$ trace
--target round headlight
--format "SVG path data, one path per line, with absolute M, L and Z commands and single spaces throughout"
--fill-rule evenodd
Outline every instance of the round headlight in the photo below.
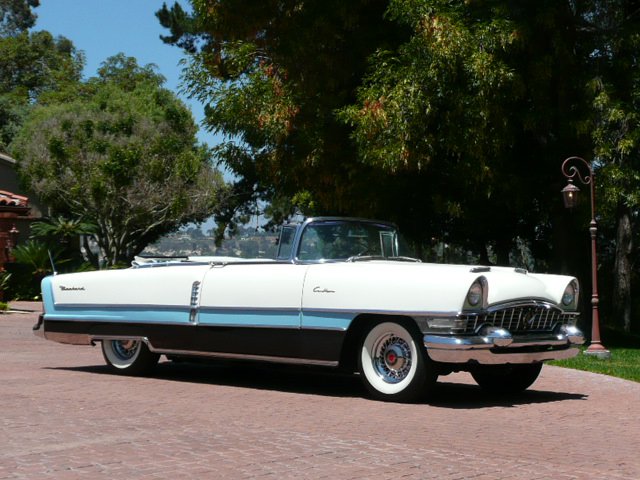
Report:
M 482 285 L 480 281 L 475 281 L 470 288 L 467 294 L 467 301 L 469 305 L 474 307 L 479 305 L 481 303 L 483 296 L 483 289 Z
M 569 306 L 575 302 L 578 292 L 578 288 L 575 282 L 571 282 L 565 289 L 562 298 L 562 304 L 565 306 Z

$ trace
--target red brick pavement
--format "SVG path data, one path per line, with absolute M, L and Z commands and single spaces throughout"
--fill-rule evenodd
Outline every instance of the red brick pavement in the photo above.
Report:
M 163 362 L 153 378 L 130 378 L 110 374 L 103 365 L 99 348 L 67 346 L 41 340 L 30 333 L 36 313 L 14 313 L 0 316 L 0 479 L 83 479 L 106 478 L 155 479 L 277 478 L 388 479 L 613 479 L 640 479 L 640 384 L 608 377 L 547 366 L 533 388 L 517 398 L 499 399 L 484 395 L 465 373 L 441 378 L 437 395 L 429 404 L 408 405 L 388 404 L 365 399 L 357 378 L 329 374 L 319 369 L 297 369 L 249 364 L 188 365 Z

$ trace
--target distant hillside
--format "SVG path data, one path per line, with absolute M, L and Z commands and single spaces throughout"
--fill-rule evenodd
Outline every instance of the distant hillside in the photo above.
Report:
M 192 228 L 167 235 L 154 244 L 150 245 L 142 252 L 142 256 L 168 256 L 209 255 L 229 256 L 247 258 L 275 258 L 277 246 L 276 247 L 277 234 L 271 232 L 257 231 L 253 228 L 241 228 L 234 238 L 224 240 L 220 247 L 216 247 L 213 237 L 204 233 L 198 228 Z

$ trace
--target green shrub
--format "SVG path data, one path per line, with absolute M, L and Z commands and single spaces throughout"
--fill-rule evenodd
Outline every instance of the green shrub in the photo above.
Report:
M 9 282 L 11 278 L 11 274 L 10 273 L 3 270 L 4 271 L 0 271 L 0 301 L 5 300 L 5 294 L 9 289 Z M 7 298 L 8 300 L 8 295 Z

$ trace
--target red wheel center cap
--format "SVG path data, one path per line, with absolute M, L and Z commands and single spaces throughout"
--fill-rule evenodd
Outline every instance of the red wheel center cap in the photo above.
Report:
M 397 359 L 397 355 L 393 352 L 389 352 L 387 355 L 387 360 L 389 364 L 393 364 L 395 363 Z

